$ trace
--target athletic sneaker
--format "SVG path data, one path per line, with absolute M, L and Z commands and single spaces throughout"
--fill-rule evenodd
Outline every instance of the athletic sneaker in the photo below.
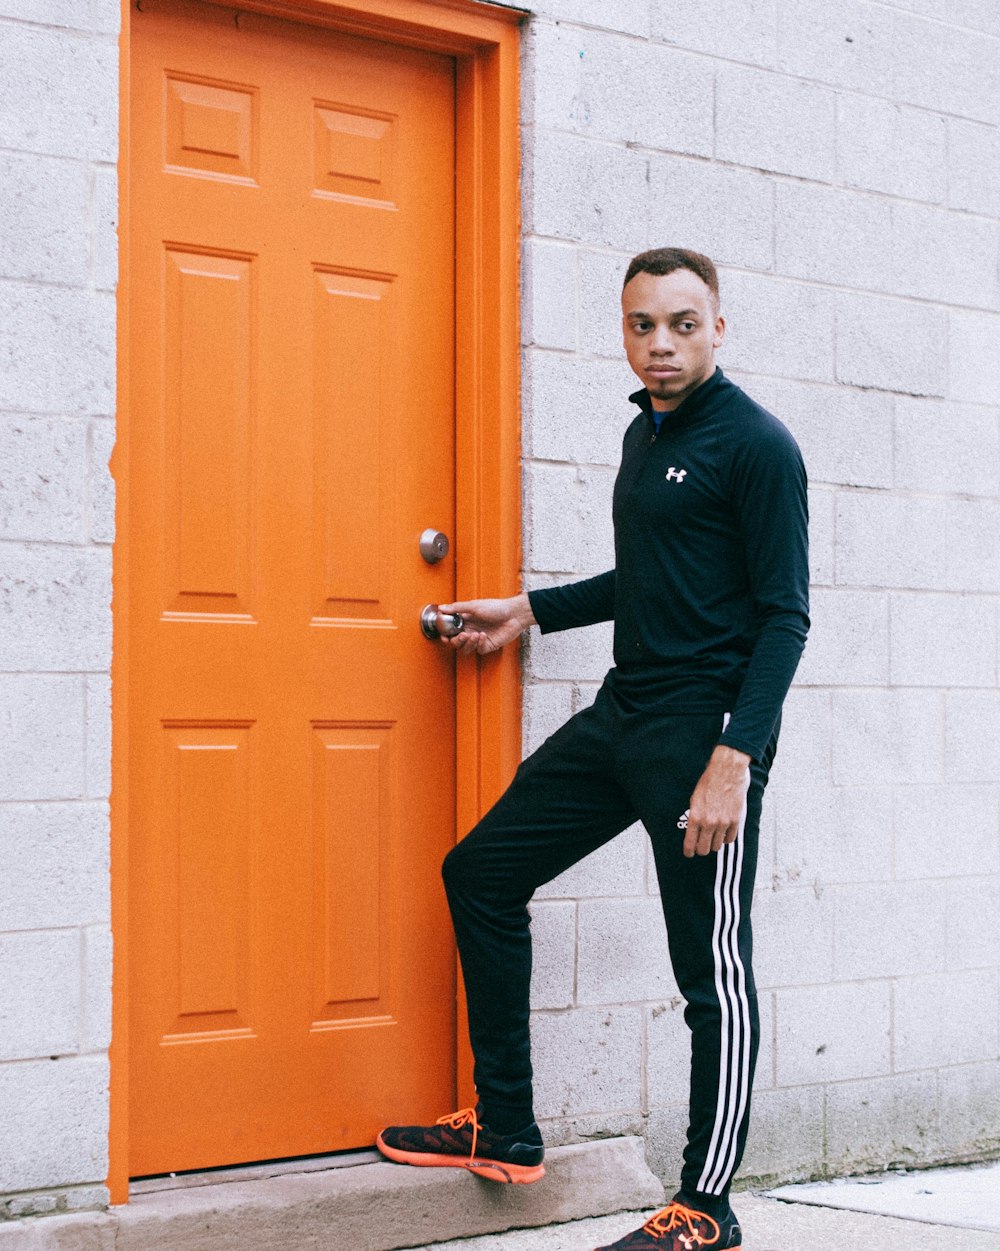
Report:
M 656 1213 L 639 1229 L 596 1251 L 697 1251 L 701 1248 L 711 1248 L 715 1251 L 742 1251 L 742 1237 L 739 1225 L 732 1213 L 718 1221 L 708 1214 L 685 1205 L 676 1197 L 667 1207 Z
M 476 1109 L 468 1108 L 441 1118 L 432 1126 L 390 1126 L 379 1134 L 376 1145 L 383 1155 L 396 1162 L 420 1166 L 459 1167 L 499 1183 L 532 1183 L 543 1177 L 545 1172 L 542 1162 L 544 1149 L 540 1131 L 535 1123 L 516 1133 L 504 1136 L 496 1134 L 479 1121 Z

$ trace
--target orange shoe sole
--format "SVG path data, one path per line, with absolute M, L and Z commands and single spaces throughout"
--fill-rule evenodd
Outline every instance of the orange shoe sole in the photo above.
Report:
M 388 1146 L 379 1134 L 376 1144 L 380 1152 L 392 1161 L 421 1167 L 441 1167 L 462 1168 L 486 1179 L 503 1184 L 532 1184 L 546 1175 L 544 1165 L 526 1166 L 491 1160 L 421 1152 L 409 1152 Z
M 726 1251 L 743 1251 L 742 1244 L 739 1245 L 739 1246 L 731 1248 L 727 1248 Z M 594 1251 L 602 1251 L 602 1248 L 595 1248 Z

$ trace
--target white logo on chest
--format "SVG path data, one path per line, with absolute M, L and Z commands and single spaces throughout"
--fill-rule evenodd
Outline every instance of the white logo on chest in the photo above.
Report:
M 678 482 L 683 482 L 687 472 L 686 468 L 679 470 L 672 466 L 668 470 L 665 476 L 666 481 L 674 480 Z

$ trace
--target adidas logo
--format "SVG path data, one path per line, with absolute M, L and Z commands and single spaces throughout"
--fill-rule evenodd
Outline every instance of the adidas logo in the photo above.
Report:
M 687 830 L 689 815 L 689 810 L 686 810 L 682 815 L 677 823 L 677 828 L 683 830 Z

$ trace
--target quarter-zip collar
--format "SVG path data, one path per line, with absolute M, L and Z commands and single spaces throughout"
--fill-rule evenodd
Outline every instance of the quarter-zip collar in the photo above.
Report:
M 725 376 L 720 366 L 716 366 L 714 373 L 693 392 L 674 410 L 664 413 L 660 429 L 660 434 L 688 426 L 715 414 L 727 403 L 737 389 Z M 651 428 L 655 430 L 651 398 L 647 389 L 643 388 L 629 395 L 629 400 L 638 405 L 646 416 Z

